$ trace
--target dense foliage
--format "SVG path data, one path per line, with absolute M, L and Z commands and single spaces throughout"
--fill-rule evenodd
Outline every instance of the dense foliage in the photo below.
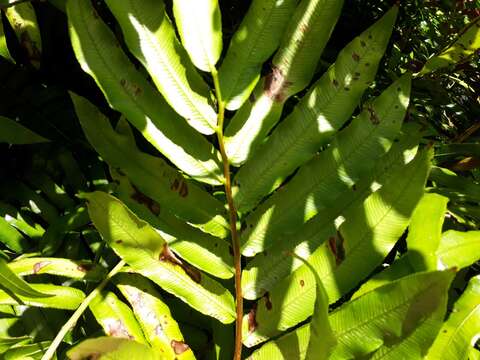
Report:
M 480 331 L 480 143 L 480 75 L 479 71 L 480 13 L 478 1 L 413 1 L 393 3 L 373 0 L 263 0 L 219 2 L 215 0 L 52 0 L 48 2 L 0 0 L 0 159 L 0 357 L 7 359 L 243 359 L 478 359 Z

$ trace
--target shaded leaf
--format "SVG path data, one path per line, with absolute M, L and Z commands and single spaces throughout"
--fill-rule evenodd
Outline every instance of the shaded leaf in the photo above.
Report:
M 33 66 L 38 69 L 40 66 L 42 46 L 42 41 L 38 23 L 34 8 L 30 2 L 26 2 L 24 3 L 19 3 L 5 9 L 5 14 L 13 29 L 18 40 L 28 59 Z
M 3 258 L 0 258 L 0 282 L 1 286 L 14 294 L 28 297 L 32 298 L 43 297 L 50 297 L 50 294 L 43 293 L 33 288 L 26 282 L 15 273 L 11 269 Z
M 29 144 L 47 142 L 50 141 L 37 134 L 15 121 L 2 116 L 0 116 L 0 143 L 4 142 L 12 144 Z
M 477 50 L 480 49 L 480 17 L 477 17 L 462 31 L 460 36 L 446 49 L 439 54 L 434 56 L 428 60 L 418 75 L 423 75 L 436 70 L 462 62 L 468 61 L 470 57 L 474 55 Z

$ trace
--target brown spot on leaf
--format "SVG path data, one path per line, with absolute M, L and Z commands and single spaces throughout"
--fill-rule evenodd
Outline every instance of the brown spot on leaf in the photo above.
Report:
M 256 321 L 256 313 L 257 307 L 255 303 L 252 308 L 248 314 L 248 329 L 249 333 L 255 331 L 258 326 L 258 324 Z
M 300 282 L 300 286 L 303 287 L 304 287 L 305 283 L 303 279 L 301 279 Z
M 340 233 L 338 231 L 336 235 L 329 238 L 328 243 L 331 250 L 335 258 L 336 264 L 337 266 L 341 264 L 345 258 L 345 250 L 343 245 L 344 241 L 344 240 Z
M 122 242 L 124 241 L 120 239 L 118 240 L 114 241 L 118 244 L 124 243 Z
M 360 60 L 360 56 L 356 53 L 354 53 L 356 52 L 352 53 L 352 59 L 357 62 L 361 61 Z
M 369 114 L 369 118 L 372 123 L 372 124 L 377 125 L 380 123 L 380 120 L 377 115 L 375 111 L 371 105 L 367 106 L 367 110 Z
M 365 41 L 361 40 L 360 43 L 362 47 L 365 47 L 366 45 Z
M 275 66 L 273 66 L 272 70 L 266 77 L 264 85 L 264 90 L 268 97 L 269 97 L 275 101 L 280 102 L 284 100 L 285 96 L 285 89 L 292 83 L 285 80 L 285 76 L 279 68 Z
M 41 261 L 43 262 L 38 262 L 33 265 L 33 273 L 36 274 L 44 267 L 52 263 L 49 261 Z
M 171 346 L 173 349 L 176 355 L 179 355 L 190 349 L 189 345 L 182 341 L 172 340 L 171 342 Z
M 265 306 L 267 310 L 271 310 L 272 308 L 272 303 L 270 299 L 269 292 L 266 292 L 264 296 L 265 300 Z
M 160 212 L 160 205 L 156 202 L 144 194 L 140 191 L 132 184 L 132 186 L 135 191 L 130 197 L 137 202 L 147 207 L 154 214 L 158 216 Z
M 137 84 L 130 82 L 125 79 L 121 79 L 120 82 L 120 83 L 125 90 L 125 91 L 129 93 L 135 98 L 137 98 L 143 91 Z
M 175 191 L 179 188 L 180 182 L 176 177 L 171 185 L 170 189 L 174 191 Z
M 92 268 L 92 264 L 84 263 L 82 264 L 78 264 L 77 269 L 78 271 L 86 273 L 87 272 L 91 270 Z
M 179 191 L 179 195 L 182 197 L 186 197 L 188 194 L 188 189 L 187 185 L 185 181 L 182 181 L 180 187 Z
M 201 283 L 201 275 L 200 271 L 188 264 L 183 262 L 172 252 L 167 244 L 164 244 L 163 249 L 160 255 L 159 260 L 163 262 L 168 262 L 174 265 L 181 267 L 190 278 L 197 283 Z
M 29 60 L 36 68 L 40 67 L 41 54 L 40 50 L 39 50 L 36 42 L 32 39 L 27 31 L 25 31 L 21 33 L 20 38 L 20 44 L 26 53 Z

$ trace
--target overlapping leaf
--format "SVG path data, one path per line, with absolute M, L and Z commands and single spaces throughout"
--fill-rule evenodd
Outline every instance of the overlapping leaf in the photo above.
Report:
M 368 174 L 374 167 L 377 159 L 387 152 L 400 130 L 409 100 L 410 90 L 410 76 L 406 75 L 394 83 L 386 90 L 356 118 L 352 122 L 348 127 L 340 132 L 333 140 L 328 149 L 322 152 L 300 168 L 296 175 L 283 188 L 268 199 L 246 218 L 246 229 L 242 234 L 242 253 L 247 256 L 255 255 L 258 251 L 267 249 L 280 237 L 286 233 L 293 233 L 308 220 L 323 209 L 331 208 L 341 194 L 349 191 L 359 179 Z
M 227 110 L 236 110 L 246 101 L 260 78 L 260 74 L 263 63 L 270 57 L 279 45 L 283 33 L 299 0 L 285 0 L 280 2 L 276 0 L 253 0 L 241 23 L 232 38 L 227 52 L 219 71 L 219 76 L 222 95 L 225 101 Z
M 329 316 L 334 333 L 339 343 L 330 359 L 360 358 L 377 349 L 387 342 L 392 345 L 397 346 L 414 334 L 417 328 L 422 327 L 424 319 L 441 318 L 445 311 L 448 288 L 454 274 L 450 271 L 437 271 L 411 275 L 386 285 L 359 298 L 345 304 Z M 266 359 L 304 359 L 310 336 L 310 325 L 306 324 L 294 331 L 264 345 L 252 354 L 251 359 L 259 360 Z
M 432 57 L 428 60 L 418 75 L 423 75 L 436 70 L 462 62 L 466 61 L 480 49 L 480 17 L 477 17 L 463 30 L 461 35 L 446 49 L 439 54 Z
M 271 129 L 280 119 L 284 103 L 293 95 L 304 89 L 311 81 L 319 59 L 341 12 L 343 1 L 335 0 L 302 0 L 296 9 L 282 39 L 279 50 L 273 58 L 270 73 L 261 80 L 253 94 L 254 100 L 246 103 L 231 121 L 225 131 L 225 141 L 227 154 L 231 163 L 238 166 L 246 161 L 255 151 Z
M 114 281 L 116 285 L 132 306 L 133 311 L 149 343 L 155 348 L 162 352 L 167 359 L 196 359 L 192 351 L 186 343 L 176 321 L 171 315 L 169 308 L 163 301 L 159 293 L 148 280 L 137 274 L 121 273 L 115 277 Z
M 92 76 L 104 93 L 111 106 L 124 114 L 127 118 L 145 137 L 151 143 L 179 168 L 198 180 L 218 185 L 222 183 L 222 177 L 217 154 L 212 145 L 185 122 L 168 106 L 142 75 L 138 72 L 125 54 L 121 50 L 117 41 L 105 23 L 101 20 L 89 1 L 69 0 L 67 6 L 71 41 L 77 58 L 83 70 Z M 121 1 L 120 6 L 127 3 Z
M 223 216 L 225 212 L 222 203 L 213 197 L 199 186 L 188 179 L 178 171 L 170 166 L 162 159 L 139 151 L 129 137 L 113 130 L 107 118 L 100 113 L 97 108 L 83 98 L 72 95 L 82 127 L 90 142 L 105 160 L 114 168 L 118 168 L 127 175 L 140 191 L 157 202 L 162 209 L 167 209 L 179 217 L 209 233 L 223 237 L 227 234 L 228 224 Z M 135 198 L 135 194 L 131 195 Z
M 24 3 L 19 3 L 6 9 L 5 14 L 10 23 L 21 46 L 31 64 L 38 69 L 40 66 L 42 46 L 42 42 L 40 30 L 34 8 L 31 3 L 28 2 Z
M 227 323 L 232 322 L 235 317 L 233 298 L 230 292 L 217 282 L 184 263 L 173 254 L 163 238 L 145 222 L 139 219 L 119 201 L 113 197 L 101 192 L 86 194 L 90 216 L 95 225 L 103 237 L 116 253 L 126 261 L 133 269 L 156 283 L 166 291 L 172 293 L 195 309 L 205 314 L 216 318 L 222 322 Z
M 473 342 L 480 336 L 480 277 L 477 276 L 471 279 L 465 291 L 455 304 L 453 309 L 447 320 L 443 325 L 439 332 L 438 336 L 429 350 L 426 358 L 430 360 L 443 358 L 462 359 L 467 359 L 470 348 L 474 346 Z
M 352 207 L 343 213 L 343 221 L 339 227 L 337 236 L 327 240 L 309 257 L 308 261 L 317 271 L 325 287 L 330 302 L 334 302 L 350 290 L 375 269 L 390 251 L 407 226 L 411 215 L 422 195 L 430 164 L 431 152 L 423 151 L 403 169 L 403 176 L 390 179 L 381 189 L 371 195 L 361 205 Z M 315 283 L 314 279 L 306 266 L 302 266 L 289 276 L 280 280 L 266 296 L 267 301 L 258 301 L 255 316 L 257 326 L 251 327 L 250 331 L 245 331 L 244 344 L 250 346 L 257 344 L 304 320 L 312 314 L 315 295 Z M 249 316 L 244 317 L 244 328 L 248 328 Z
M 131 339 L 141 343 L 148 344 L 139 325 L 131 309 L 117 297 L 114 293 L 105 291 L 99 294 L 90 302 L 89 307 L 95 318 L 108 336 Z
M 207 85 L 196 71 L 187 54 L 176 37 L 175 30 L 166 13 L 163 1 L 153 0 L 130 0 L 126 1 L 106 0 L 107 4 L 121 26 L 126 42 L 130 50 L 145 67 L 148 71 L 159 90 L 176 112 L 186 119 L 188 123 L 198 131 L 204 134 L 214 134 L 216 125 L 216 114 L 209 102 L 209 90 Z M 207 26 L 206 12 L 200 13 L 191 8 L 205 2 L 204 0 L 194 1 L 184 1 L 190 4 L 189 10 L 191 13 L 190 17 L 203 19 L 202 23 Z M 203 43 L 197 44 L 195 39 L 190 39 L 186 49 L 192 51 L 194 45 L 200 48 L 207 45 Z M 184 39 L 187 31 L 183 28 L 188 25 L 181 20 L 180 32 Z M 208 29 L 194 29 L 202 40 L 206 40 L 201 34 Z M 218 38 L 212 41 L 218 46 Z M 176 15 L 180 11 L 177 4 Z
M 372 26 L 346 46 L 340 53 L 337 60 L 315 84 L 290 114 L 273 132 L 269 138 L 259 149 L 256 156 L 246 163 L 235 176 L 234 185 L 234 197 L 237 208 L 241 213 L 253 209 L 263 197 L 277 188 L 295 169 L 308 161 L 332 136 L 349 118 L 358 104 L 363 93 L 375 76 L 378 65 L 388 43 L 398 10 L 395 6 Z
M 275 245 L 267 252 L 257 255 L 252 261 L 247 264 L 242 276 L 242 284 L 244 297 L 248 299 L 255 299 L 262 296 L 264 292 L 270 290 L 275 283 L 302 265 L 300 262 L 287 256 L 289 252 L 294 251 L 297 255 L 307 258 L 313 253 L 318 246 L 331 236 L 336 239 L 333 221 L 350 208 L 358 206 L 373 192 L 386 185 L 394 179 L 403 175 L 405 164 L 409 163 L 415 154 L 418 137 L 408 131 L 398 142 L 394 144 L 389 152 L 380 159 L 373 170 L 371 175 L 363 179 L 342 196 L 336 199 L 335 204 L 332 208 L 321 211 L 318 215 L 313 218 L 294 234 L 277 238 Z

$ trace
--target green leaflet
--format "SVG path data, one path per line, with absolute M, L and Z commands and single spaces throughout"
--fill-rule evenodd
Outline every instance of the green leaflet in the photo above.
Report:
M 6 37 L 4 32 L 3 23 L 1 20 L 2 19 L 2 15 L 0 13 L 0 56 L 1 56 L 10 61 L 14 63 L 15 63 L 15 61 L 12 57 L 8 48 Z
M 147 360 L 168 360 L 168 358 L 163 357 L 162 353 L 143 344 L 132 340 L 112 337 L 100 337 L 93 339 L 88 339 L 75 346 L 67 352 L 68 359 L 73 360 L 82 360 L 92 358 L 100 360 L 132 360 L 136 359 Z
M 173 10 L 177 27 L 183 44 L 195 66 L 201 70 L 208 72 L 214 72 L 216 64 L 222 52 L 222 30 L 221 15 L 218 0 L 175 0 L 173 3 Z
M 437 194 L 425 194 L 415 210 L 412 217 L 407 238 L 407 244 L 409 252 L 409 259 L 416 271 L 429 270 L 437 269 L 437 262 L 434 254 L 440 244 L 442 228 L 449 199 Z
M 438 193 L 447 195 L 450 199 L 454 199 L 464 201 L 480 202 L 480 188 L 479 183 L 465 177 L 456 175 L 455 173 L 447 169 L 439 167 L 433 167 L 429 178 L 438 186 L 432 190 Z
M 36 258 L 24 258 L 10 262 L 8 266 L 14 273 L 20 276 L 23 276 L 35 274 L 48 274 L 90 281 L 98 281 L 102 280 L 105 274 L 105 270 L 98 266 L 95 266 L 91 261 L 87 260 L 83 261 L 59 258 L 48 257 Z
M 204 134 L 214 134 L 216 125 L 216 114 L 210 103 L 210 96 L 208 87 L 189 60 L 188 56 L 176 37 L 175 30 L 167 16 L 163 1 L 153 0 L 131 0 L 125 1 L 105 0 L 109 7 L 121 26 L 127 45 L 136 58 L 145 66 L 158 89 L 176 112 L 186 119 L 189 125 Z M 197 17 L 202 15 L 196 12 L 192 12 L 191 16 Z M 191 7 L 189 11 L 194 11 Z M 206 19 L 202 19 L 205 24 Z
M 176 321 L 171 315 L 169 308 L 163 301 L 159 293 L 148 280 L 138 274 L 124 273 L 120 273 L 113 279 L 116 285 L 132 306 L 133 311 L 149 343 L 155 348 L 162 352 L 167 359 L 176 359 L 180 360 L 189 359 L 196 359 L 192 351 L 186 343 Z
M 50 344 L 50 341 L 42 341 L 42 342 L 31 344 L 19 344 L 11 348 L 2 354 L 2 359 L 7 360 L 18 360 L 22 359 L 27 360 L 40 360 L 43 354 L 47 349 Z
M 24 210 L 18 210 L 12 206 L 6 203 L 0 201 L 0 216 L 11 225 L 26 235 L 31 238 L 38 238 L 42 236 L 45 231 L 40 224 L 33 221 L 29 216 L 28 212 Z
M 41 37 L 36 15 L 33 7 L 31 3 L 20 3 L 5 9 L 5 14 L 15 33 L 20 45 L 27 56 L 31 64 L 36 68 L 40 68 L 42 45 Z
M 383 344 L 388 343 L 394 347 L 403 346 L 402 342 L 417 331 L 418 327 L 423 326 L 423 322 L 433 319 L 438 325 L 445 313 L 449 286 L 454 276 L 454 271 L 434 271 L 410 275 L 394 282 L 381 287 L 344 305 L 330 316 L 331 323 L 339 342 L 332 359 L 356 358 L 367 354 L 375 350 Z
M 27 183 L 34 188 L 41 190 L 42 192 L 53 205 L 60 209 L 70 209 L 75 207 L 75 203 L 65 191 L 62 186 L 58 184 L 48 175 L 42 172 L 33 172 L 28 175 Z
M 18 204 L 20 208 L 27 209 L 40 217 L 48 223 L 54 222 L 59 216 L 59 212 L 54 206 L 44 199 L 45 198 L 20 181 L 16 181 L 12 178 L 8 178 L 3 182 L 3 186 L 0 189 L 0 197 L 7 202 L 11 203 Z
M 5 219 L 0 217 L 0 243 L 17 253 L 21 253 L 29 248 L 29 243 L 22 235 L 18 230 L 8 223 Z
M 328 149 L 322 152 L 300 168 L 296 175 L 279 191 L 275 193 L 250 214 L 246 218 L 246 230 L 241 234 L 243 255 L 252 256 L 262 250 L 267 249 L 285 233 L 292 233 L 320 211 L 332 207 L 341 194 L 349 191 L 352 186 L 371 171 L 378 159 L 387 152 L 400 130 L 409 100 L 411 79 L 410 75 L 406 75 L 394 83 L 387 89 L 357 117 L 352 121 L 350 125 L 335 136 Z
M 440 330 L 438 335 L 429 351 L 426 358 L 430 360 L 439 359 L 467 359 L 470 348 L 474 345 L 475 338 L 479 338 L 480 330 L 480 275 L 471 279 L 465 291 L 455 304 L 453 310 Z
M 280 119 L 284 103 L 293 95 L 304 89 L 311 81 L 319 59 L 341 12 L 343 1 L 335 0 L 303 0 L 297 7 L 282 39 L 279 50 L 273 58 L 271 71 L 259 84 L 254 94 L 255 101 L 246 104 L 231 121 L 225 132 L 225 141 L 227 154 L 231 163 L 238 166 L 245 162 L 260 144 L 272 128 Z
M 333 226 L 334 220 L 351 207 L 358 206 L 374 191 L 394 180 L 389 180 L 403 175 L 405 164 L 409 163 L 415 154 L 419 136 L 407 131 L 404 136 L 392 146 L 391 150 L 378 161 L 370 176 L 363 178 L 335 201 L 335 206 L 322 211 L 309 221 L 295 234 L 277 238 L 276 244 L 269 250 L 257 255 L 244 269 L 242 276 L 242 288 L 245 299 L 255 299 L 261 296 L 273 286 L 278 280 L 284 278 L 303 264 L 294 258 L 284 255 L 293 251 L 298 255 L 304 258 L 308 258 L 318 246 L 331 236 L 335 239 L 335 230 Z
M 234 321 L 235 316 L 233 296 L 222 285 L 184 263 L 173 254 L 162 237 L 146 223 L 138 218 L 120 202 L 113 197 L 101 192 L 95 192 L 85 195 L 88 201 L 88 207 L 91 219 L 105 240 L 119 256 L 125 260 L 135 271 L 155 282 L 166 291 L 176 296 L 201 313 L 214 317 L 222 322 L 227 323 Z
M 460 231 L 449 230 L 442 234 L 438 245 L 434 249 L 431 243 L 419 252 L 412 251 L 411 249 L 404 255 L 390 266 L 381 272 L 375 275 L 364 284 L 355 293 L 352 298 L 358 297 L 380 286 L 412 273 L 423 270 L 427 266 L 431 269 L 442 270 L 452 268 L 459 270 L 467 267 L 471 265 L 476 261 L 480 259 L 480 231 L 458 232 Z M 418 207 L 412 219 L 411 228 L 414 224 Z M 419 238 L 415 241 L 421 242 L 425 238 Z M 409 247 L 413 239 L 409 237 L 410 240 Z M 423 261 L 429 260 L 427 265 Z M 418 230 L 413 232 L 419 234 Z M 420 266 L 415 267 L 416 263 Z
M 28 336 L 23 336 L 19 337 L 0 337 L 0 354 L 2 354 L 11 347 L 16 344 L 21 345 L 23 345 L 29 342 L 30 342 L 31 338 Z
M 169 107 L 141 74 L 135 68 L 126 55 L 122 52 L 116 39 L 105 23 L 100 19 L 89 1 L 69 0 L 67 6 L 71 41 L 77 58 L 83 70 L 92 76 L 104 93 L 111 106 L 124 114 L 127 118 L 143 135 L 152 144 L 179 168 L 198 180 L 217 185 L 221 184 L 223 178 L 219 163 L 219 157 L 212 145 L 185 122 Z
M 106 335 L 110 336 L 131 339 L 146 344 L 148 344 L 139 325 L 131 309 L 117 297 L 114 293 L 103 291 L 92 300 L 89 305 L 89 308 L 97 321 L 101 326 Z
M 0 282 L 1 286 L 0 289 L 6 289 L 14 294 L 28 297 L 33 298 L 39 298 L 50 297 L 51 295 L 44 293 L 40 292 L 33 288 L 13 271 L 11 269 L 3 258 L 0 258 Z
M 342 217 L 344 221 L 340 224 L 337 220 L 338 234 L 322 244 L 308 259 L 309 264 L 318 272 L 331 303 L 335 302 L 371 273 L 388 254 L 408 225 L 411 214 L 422 195 L 430 164 L 431 151 L 422 151 L 403 169 L 402 176 L 392 178 L 379 190 L 370 195 L 364 202 L 345 211 Z M 267 301 L 258 300 L 256 311 L 256 327 L 250 331 L 245 331 L 243 343 L 249 347 L 257 344 L 306 319 L 313 311 L 315 281 L 306 265 L 302 266 L 289 276 L 280 280 L 266 296 Z M 244 319 L 244 326 L 248 328 L 248 315 Z
M 4 142 L 12 144 L 32 144 L 37 143 L 48 142 L 49 140 L 44 138 L 18 123 L 18 122 L 7 118 L 0 115 L 0 143 Z
M 310 269 L 315 278 L 316 286 L 316 295 L 313 313 L 310 324 L 310 337 L 305 360 L 314 360 L 329 359 L 330 356 L 337 344 L 337 340 L 332 330 L 328 315 L 329 305 L 328 297 L 318 274 L 314 268 L 308 265 L 308 261 L 306 264 Z
M 229 242 L 212 236 L 190 226 L 177 218 L 166 210 L 161 210 L 158 204 L 140 192 L 132 186 L 126 177 L 119 174 L 118 171 L 111 169 L 112 178 L 119 183 L 116 192 L 120 200 L 130 208 L 137 216 L 146 221 L 157 230 L 169 245 L 174 252 L 194 266 L 214 276 L 225 279 L 231 278 L 234 274 L 233 263 L 233 258 L 229 250 Z
M 458 39 L 450 46 L 439 54 L 429 59 L 419 73 L 419 75 L 424 75 L 431 72 L 457 63 L 466 61 L 469 57 L 473 56 L 478 49 L 480 49 L 480 17 L 477 18 L 467 25 Z
M 0 289 L 0 305 L 24 305 L 36 307 L 52 308 L 70 310 L 75 310 L 80 304 L 84 300 L 85 296 L 83 292 L 75 288 L 70 287 L 45 284 L 30 284 L 31 287 L 37 292 L 48 295 L 48 297 L 29 297 L 18 294 L 15 296 L 11 296 L 10 294 Z
M 83 98 L 71 94 L 82 127 L 89 141 L 107 163 L 116 168 L 120 168 L 131 180 L 139 190 L 159 203 L 160 207 L 172 211 L 175 215 L 207 232 L 222 237 L 226 237 L 228 232 L 228 223 L 223 216 L 225 212 L 223 204 L 195 183 L 187 179 L 177 170 L 168 165 L 163 159 L 139 151 L 126 134 L 114 131 L 106 117 L 94 106 Z
M 68 232 L 82 227 L 90 223 L 90 219 L 88 216 L 87 209 L 83 206 L 79 206 L 67 212 L 63 215 L 52 221 L 41 239 L 39 244 L 43 255 L 53 255 L 61 245 L 64 238 Z
M 249 160 L 238 172 L 234 181 L 234 196 L 237 209 L 241 212 L 246 212 L 254 208 L 263 197 L 274 190 L 297 168 L 309 160 L 349 118 L 357 105 L 364 91 L 375 76 L 378 65 L 387 45 L 399 9 L 395 5 L 387 14 L 344 48 L 340 53 L 336 61 L 316 83 L 285 120 L 275 129 L 270 137 L 258 150 L 255 157 Z
M 259 79 L 262 65 L 273 53 L 279 45 L 281 38 L 297 4 L 298 0 L 285 0 L 280 2 L 276 0 L 253 0 L 239 27 L 236 31 L 231 40 L 228 50 L 219 70 L 219 75 L 221 91 L 228 110 L 235 110 L 241 107 L 253 90 Z
M 449 230 L 442 234 L 442 238 L 439 246 L 435 253 L 437 260 L 437 269 L 443 269 L 453 267 L 460 269 L 469 266 L 480 259 L 480 231 L 458 232 L 460 231 Z
M 409 337 L 418 325 L 422 326 L 422 318 L 444 314 L 448 288 L 454 274 L 450 271 L 435 271 L 416 274 L 408 276 L 384 286 L 359 298 L 346 303 L 328 317 L 338 342 L 337 347 L 331 359 L 341 359 L 360 358 L 381 346 L 384 341 L 396 344 Z M 280 359 L 297 360 L 304 359 L 310 335 L 310 325 L 307 324 L 277 339 L 267 343 L 253 353 L 249 359 L 255 360 L 272 359 Z

